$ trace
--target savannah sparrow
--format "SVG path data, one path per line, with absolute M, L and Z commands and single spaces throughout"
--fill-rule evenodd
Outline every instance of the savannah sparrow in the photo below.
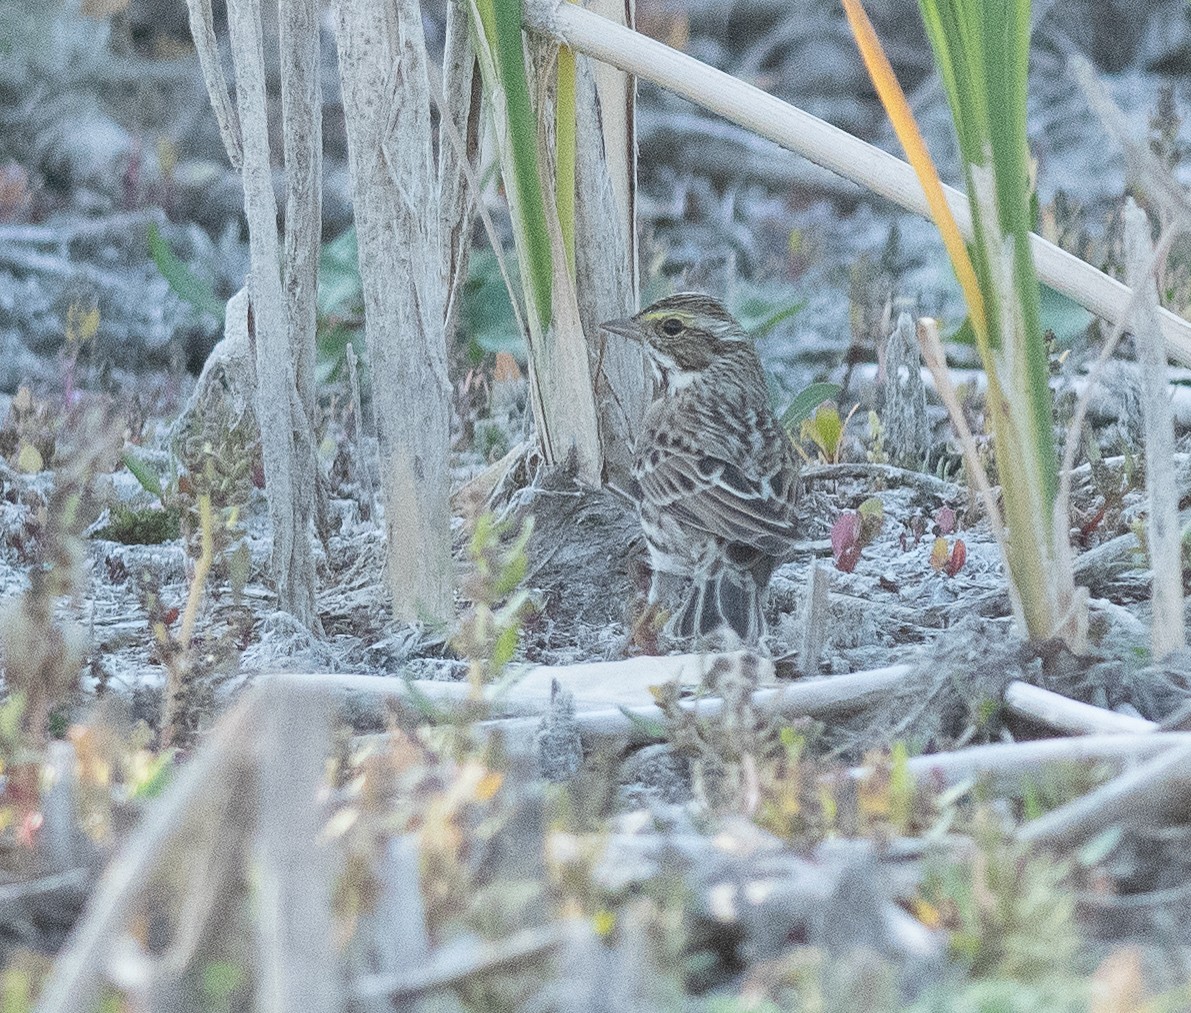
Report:
M 658 301 L 631 318 L 606 322 L 603 329 L 643 343 L 658 381 L 657 397 L 648 410 L 635 448 L 633 469 L 641 522 L 654 570 L 650 602 L 681 592 L 681 602 L 666 630 L 671 636 L 698 639 L 732 633 L 743 643 L 756 644 L 765 631 L 762 602 L 773 568 L 787 556 L 794 538 L 798 470 L 791 444 L 769 406 L 766 382 L 753 342 L 720 301 L 701 294 L 677 294 Z

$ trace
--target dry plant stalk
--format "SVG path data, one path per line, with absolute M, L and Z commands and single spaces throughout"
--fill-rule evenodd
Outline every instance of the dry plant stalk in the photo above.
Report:
M 245 754 L 261 715 L 260 697 L 252 697 L 224 717 L 202 749 L 182 770 L 161 799 L 152 808 L 106 870 L 64 949 L 59 953 L 38 997 L 37 1013 L 72 1013 L 95 1008 L 103 986 L 103 975 L 116 945 L 139 910 L 144 887 L 172 839 L 188 820 L 200 820 L 212 826 L 221 826 L 227 836 L 241 832 L 230 816 L 248 770 Z
M 592 367 L 607 478 L 623 484 L 629 477 L 633 447 L 652 392 L 641 345 L 604 335 L 598 327 L 605 320 L 629 316 L 638 309 L 638 256 L 636 236 L 636 181 L 635 80 L 614 67 L 583 56 L 573 57 L 576 73 L 575 270 L 581 320 L 593 353 Z M 633 0 L 595 0 L 589 7 L 618 24 L 633 26 Z
M 307 532 L 317 516 L 320 527 L 326 514 L 326 493 L 318 469 L 317 446 L 318 414 L 316 364 L 317 293 L 322 233 L 322 101 L 320 74 L 319 4 L 314 0 L 287 0 L 278 7 L 284 154 L 286 177 L 284 287 L 288 311 L 290 358 L 294 365 L 296 397 L 291 397 L 290 409 L 296 445 L 294 483 L 300 492 L 295 503 L 295 529 Z
M 631 91 L 607 79 L 609 73 L 624 81 L 624 74 L 579 57 L 576 68 L 576 150 L 575 251 L 576 289 L 583 330 L 594 347 L 592 366 L 607 477 L 614 482 L 626 482 L 630 474 L 633 447 L 652 392 L 641 345 L 601 333 L 599 326 L 603 321 L 632 315 L 637 310 L 636 254 L 633 191 L 635 183 L 635 156 L 632 147 Z
M 589 355 L 568 256 L 568 242 L 553 189 L 553 153 L 547 125 L 552 99 L 548 73 L 555 62 L 542 41 L 530 50 L 537 59 L 524 60 L 520 24 L 509 20 L 509 10 L 481 0 L 458 0 L 468 3 L 478 60 L 486 92 L 485 103 L 500 164 L 521 274 L 525 329 L 529 361 L 529 389 L 538 440 L 546 463 L 564 463 L 573 459 L 579 480 L 597 486 L 603 478 L 604 458 Z
M 409 0 L 378 8 L 367 0 L 340 0 L 336 5 L 337 39 L 365 310 L 365 329 L 381 457 L 387 540 L 387 580 L 398 619 L 446 622 L 453 614 L 453 574 L 451 556 L 449 498 L 449 384 L 443 328 L 446 308 L 439 194 L 431 150 L 430 97 L 420 9 Z
M 463 2 L 448 2 L 446 6 L 447 20 L 444 50 L 442 91 L 434 95 L 440 116 L 448 121 L 440 131 L 438 158 L 439 210 L 448 298 L 443 331 L 449 341 L 453 337 L 459 314 L 463 285 L 467 278 L 477 200 L 471 183 L 478 159 L 481 100 L 480 78 L 470 34 L 468 8 Z
M 296 162 L 288 165 L 293 205 L 287 215 L 287 300 L 280 272 L 281 254 L 276 225 L 277 211 L 272 179 L 262 33 L 259 0 L 228 0 L 228 17 L 236 82 L 238 133 L 229 116 L 226 89 L 219 68 L 208 0 L 188 0 L 192 31 L 231 163 L 242 171 L 251 260 L 248 288 L 255 327 L 256 413 L 260 427 L 273 542 L 272 562 L 280 606 L 309 628 L 319 627 L 315 607 L 315 572 L 310 523 L 317 464 L 312 426 L 305 402 L 313 403 L 313 283 L 320 228 L 317 191 L 320 150 L 316 152 L 318 109 L 302 108 L 318 98 L 309 80 L 294 77 L 310 48 L 311 32 L 317 44 L 317 19 L 301 20 L 308 9 L 300 5 L 282 22 L 290 57 L 282 60 L 285 85 L 286 154 Z M 298 371 L 310 380 L 300 394 Z M 298 321 L 302 333 L 291 333 L 291 321 Z
M 1133 324 L 1141 375 L 1145 439 L 1146 481 L 1149 503 L 1147 533 L 1152 575 L 1151 655 L 1154 662 L 1159 662 L 1171 652 L 1186 647 L 1182 568 L 1182 552 L 1174 471 L 1170 466 L 1174 453 L 1174 440 L 1167 386 L 1166 360 L 1157 321 L 1158 296 L 1153 273 L 1154 262 L 1149 219 L 1130 197 L 1124 211 L 1127 277 L 1137 296 Z
M 202 956 L 202 938 L 227 912 L 219 906 L 244 903 L 248 837 L 255 838 L 256 908 L 259 948 L 255 987 L 256 1009 L 264 1013 L 311 1009 L 335 1013 L 346 1006 L 332 939 L 333 866 L 318 838 L 324 821 L 318 798 L 330 745 L 332 712 L 326 694 L 294 683 L 276 682 L 252 689 L 216 726 L 205 743 L 176 776 L 114 857 L 45 983 L 36 1009 L 41 1013 L 70 1013 L 95 1008 L 107 981 L 132 993 L 159 991 L 163 996 Z M 182 892 L 178 930 L 164 954 L 148 955 L 133 938 L 136 923 L 143 919 L 147 886 L 183 851 L 191 862 L 176 879 Z M 142 994 L 136 1008 L 160 1008 Z
M 190 27 L 200 65 L 223 142 L 233 168 L 240 170 L 243 164 L 243 156 L 239 122 L 224 77 L 215 30 L 211 0 L 187 0 Z

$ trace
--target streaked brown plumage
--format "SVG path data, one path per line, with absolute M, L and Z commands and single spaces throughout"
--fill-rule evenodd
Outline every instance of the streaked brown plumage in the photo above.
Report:
M 769 406 L 765 378 L 752 341 L 719 300 L 700 294 L 678 294 L 659 301 L 633 317 L 604 324 L 605 329 L 643 343 L 659 382 L 658 397 L 648 410 L 636 447 L 633 473 L 638 487 L 639 512 L 654 571 L 651 602 L 680 591 L 680 604 L 667 629 L 680 638 L 706 638 L 730 631 L 745 644 L 755 644 L 765 631 L 762 602 L 774 566 L 786 557 L 794 540 L 798 468 L 791 444 Z

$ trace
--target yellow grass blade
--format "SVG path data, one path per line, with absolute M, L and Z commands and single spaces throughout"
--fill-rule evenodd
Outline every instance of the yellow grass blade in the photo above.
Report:
M 922 186 L 932 215 L 966 299 L 974 330 L 982 343 L 987 337 L 987 320 L 983 298 L 971 259 L 944 195 L 941 181 L 901 87 L 860 0 L 842 0 L 843 7 L 867 70 L 895 131 Z

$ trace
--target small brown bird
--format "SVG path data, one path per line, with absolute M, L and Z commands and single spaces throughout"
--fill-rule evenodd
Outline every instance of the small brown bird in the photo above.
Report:
M 658 301 L 631 318 L 603 323 L 603 329 L 643 343 L 658 381 L 658 396 L 648 410 L 636 445 L 633 472 L 637 487 L 640 518 L 654 571 L 649 600 L 653 603 L 681 591 L 681 603 L 666 628 L 671 636 L 700 639 L 732 633 L 744 644 L 756 644 L 766 631 L 761 604 L 774 567 L 786 558 L 795 536 L 798 465 L 789 440 L 769 406 L 767 386 L 758 356 L 750 338 L 720 301 L 702 294 L 677 294 Z

